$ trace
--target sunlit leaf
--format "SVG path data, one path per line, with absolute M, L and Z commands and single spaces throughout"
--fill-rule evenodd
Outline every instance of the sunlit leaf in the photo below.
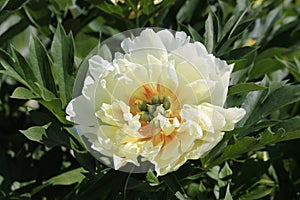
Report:
M 146 177 L 147 182 L 149 182 L 149 184 L 154 185 L 156 185 L 160 183 L 158 179 L 152 171 L 151 170 L 147 172 Z
M 31 99 L 40 98 L 40 96 L 38 96 L 31 91 L 23 87 L 19 87 L 17 88 L 16 88 L 11 96 L 12 98 L 23 99 Z
M 43 136 L 44 138 L 46 134 L 46 130 L 49 126 L 50 124 L 50 123 L 43 126 L 38 126 L 30 127 L 29 129 L 25 130 L 20 130 L 20 132 L 24 134 L 27 138 L 33 141 L 40 142 L 44 141 L 43 140 Z
M 80 183 L 85 177 L 82 173 L 83 173 L 87 172 L 82 168 L 78 168 L 66 172 L 52 178 L 44 182 L 43 184 L 50 185 L 71 185 L 76 183 Z
M 230 188 L 229 185 L 227 187 L 225 196 L 224 200 L 233 200 L 232 196 L 229 189 Z

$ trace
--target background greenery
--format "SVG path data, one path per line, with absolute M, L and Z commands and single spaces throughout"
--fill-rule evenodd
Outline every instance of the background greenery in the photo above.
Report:
M 299 155 L 300 121 L 300 4 L 300 0 L 259 0 L 253 1 L 235 0 L 164 0 L 156 5 L 150 0 L 123 0 L 114 5 L 111 1 L 82 0 L 0 0 L 0 140 L 0 199 L 186 199 L 300 199 L 300 159 Z M 156 177 L 153 172 L 142 174 L 130 174 L 113 170 L 104 166 L 91 156 L 71 128 L 72 124 L 65 119 L 65 107 L 71 99 L 73 83 L 78 70 L 91 50 L 106 38 L 116 33 L 130 29 L 145 26 L 155 26 L 185 31 L 195 40 L 203 42 L 210 53 L 235 64 L 226 106 L 241 106 L 247 110 L 247 114 L 234 131 L 227 132 L 222 142 L 201 160 L 189 161 L 177 171 L 162 177 Z

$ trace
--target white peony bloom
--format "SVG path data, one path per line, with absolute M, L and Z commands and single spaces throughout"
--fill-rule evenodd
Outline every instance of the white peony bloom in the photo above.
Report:
M 233 130 L 235 124 L 246 114 L 242 108 L 223 108 L 226 99 L 232 66 L 208 53 L 205 47 L 199 42 L 190 42 L 190 38 L 183 32 L 177 32 L 173 35 L 168 29 L 155 32 L 151 29 L 144 29 L 138 37 L 124 39 L 121 43 L 123 53 L 117 52 L 111 62 L 98 55 L 93 56 L 89 60 L 88 72 L 83 85 L 82 94 L 71 101 L 67 108 L 68 119 L 76 123 L 76 129 L 94 155 L 101 161 L 115 169 L 131 171 L 126 166 L 135 166 L 134 172 L 146 172 L 152 167 L 160 175 L 176 170 L 190 159 L 198 159 L 213 148 L 223 137 L 225 131 Z

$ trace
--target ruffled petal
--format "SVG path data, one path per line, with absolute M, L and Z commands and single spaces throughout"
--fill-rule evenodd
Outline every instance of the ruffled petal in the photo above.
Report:
M 173 50 L 178 48 L 186 44 L 190 41 L 190 40 L 189 36 L 188 38 L 185 32 L 176 32 L 175 34 L 175 38 L 174 35 L 168 30 L 161 30 L 163 31 L 158 31 L 157 34 L 160 39 L 164 45 L 168 52 L 173 51 Z

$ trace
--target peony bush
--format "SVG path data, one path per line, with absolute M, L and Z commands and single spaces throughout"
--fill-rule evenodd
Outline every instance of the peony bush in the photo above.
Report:
M 88 75 L 84 81 L 82 94 L 71 101 L 67 108 L 68 118 L 75 122 L 79 134 L 88 140 L 92 149 L 112 159 L 110 165 L 115 169 L 123 168 L 128 163 L 134 164 L 137 168 L 132 171 L 147 172 L 151 167 L 146 165 L 153 164 L 157 175 L 164 175 L 169 172 L 176 170 L 189 159 L 198 159 L 211 149 L 222 139 L 224 132 L 233 130 L 234 126 L 246 113 L 243 109 L 233 108 L 223 109 L 226 98 L 232 66 L 208 53 L 203 45 L 199 42 L 191 43 L 189 37 L 183 32 L 176 32 L 174 36 L 169 30 L 161 30 L 156 33 L 151 29 L 144 29 L 140 35 L 132 39 L 126 38 L 120 44 L 125 53 L 116 52 L 114 59 L 110 62 L 97 55 L 89 58 Z M 126 167 L 122 170 L 130 171 L 131 167 Z M 105 159 L 100 156 L 96 156 L 100 160 Z
M 299 1 L 254 0 L 224 1 L 125 0 L 105 1 L 79 0 L 75 1 L 39 1 L 35 0 L 17 1 L 3 0 L 0 5 L 0 199 L 185 199 L 299 199 L 299 158 L 298 154 L 300 122 L 299 111 L 300 90 L 299 8 Z

